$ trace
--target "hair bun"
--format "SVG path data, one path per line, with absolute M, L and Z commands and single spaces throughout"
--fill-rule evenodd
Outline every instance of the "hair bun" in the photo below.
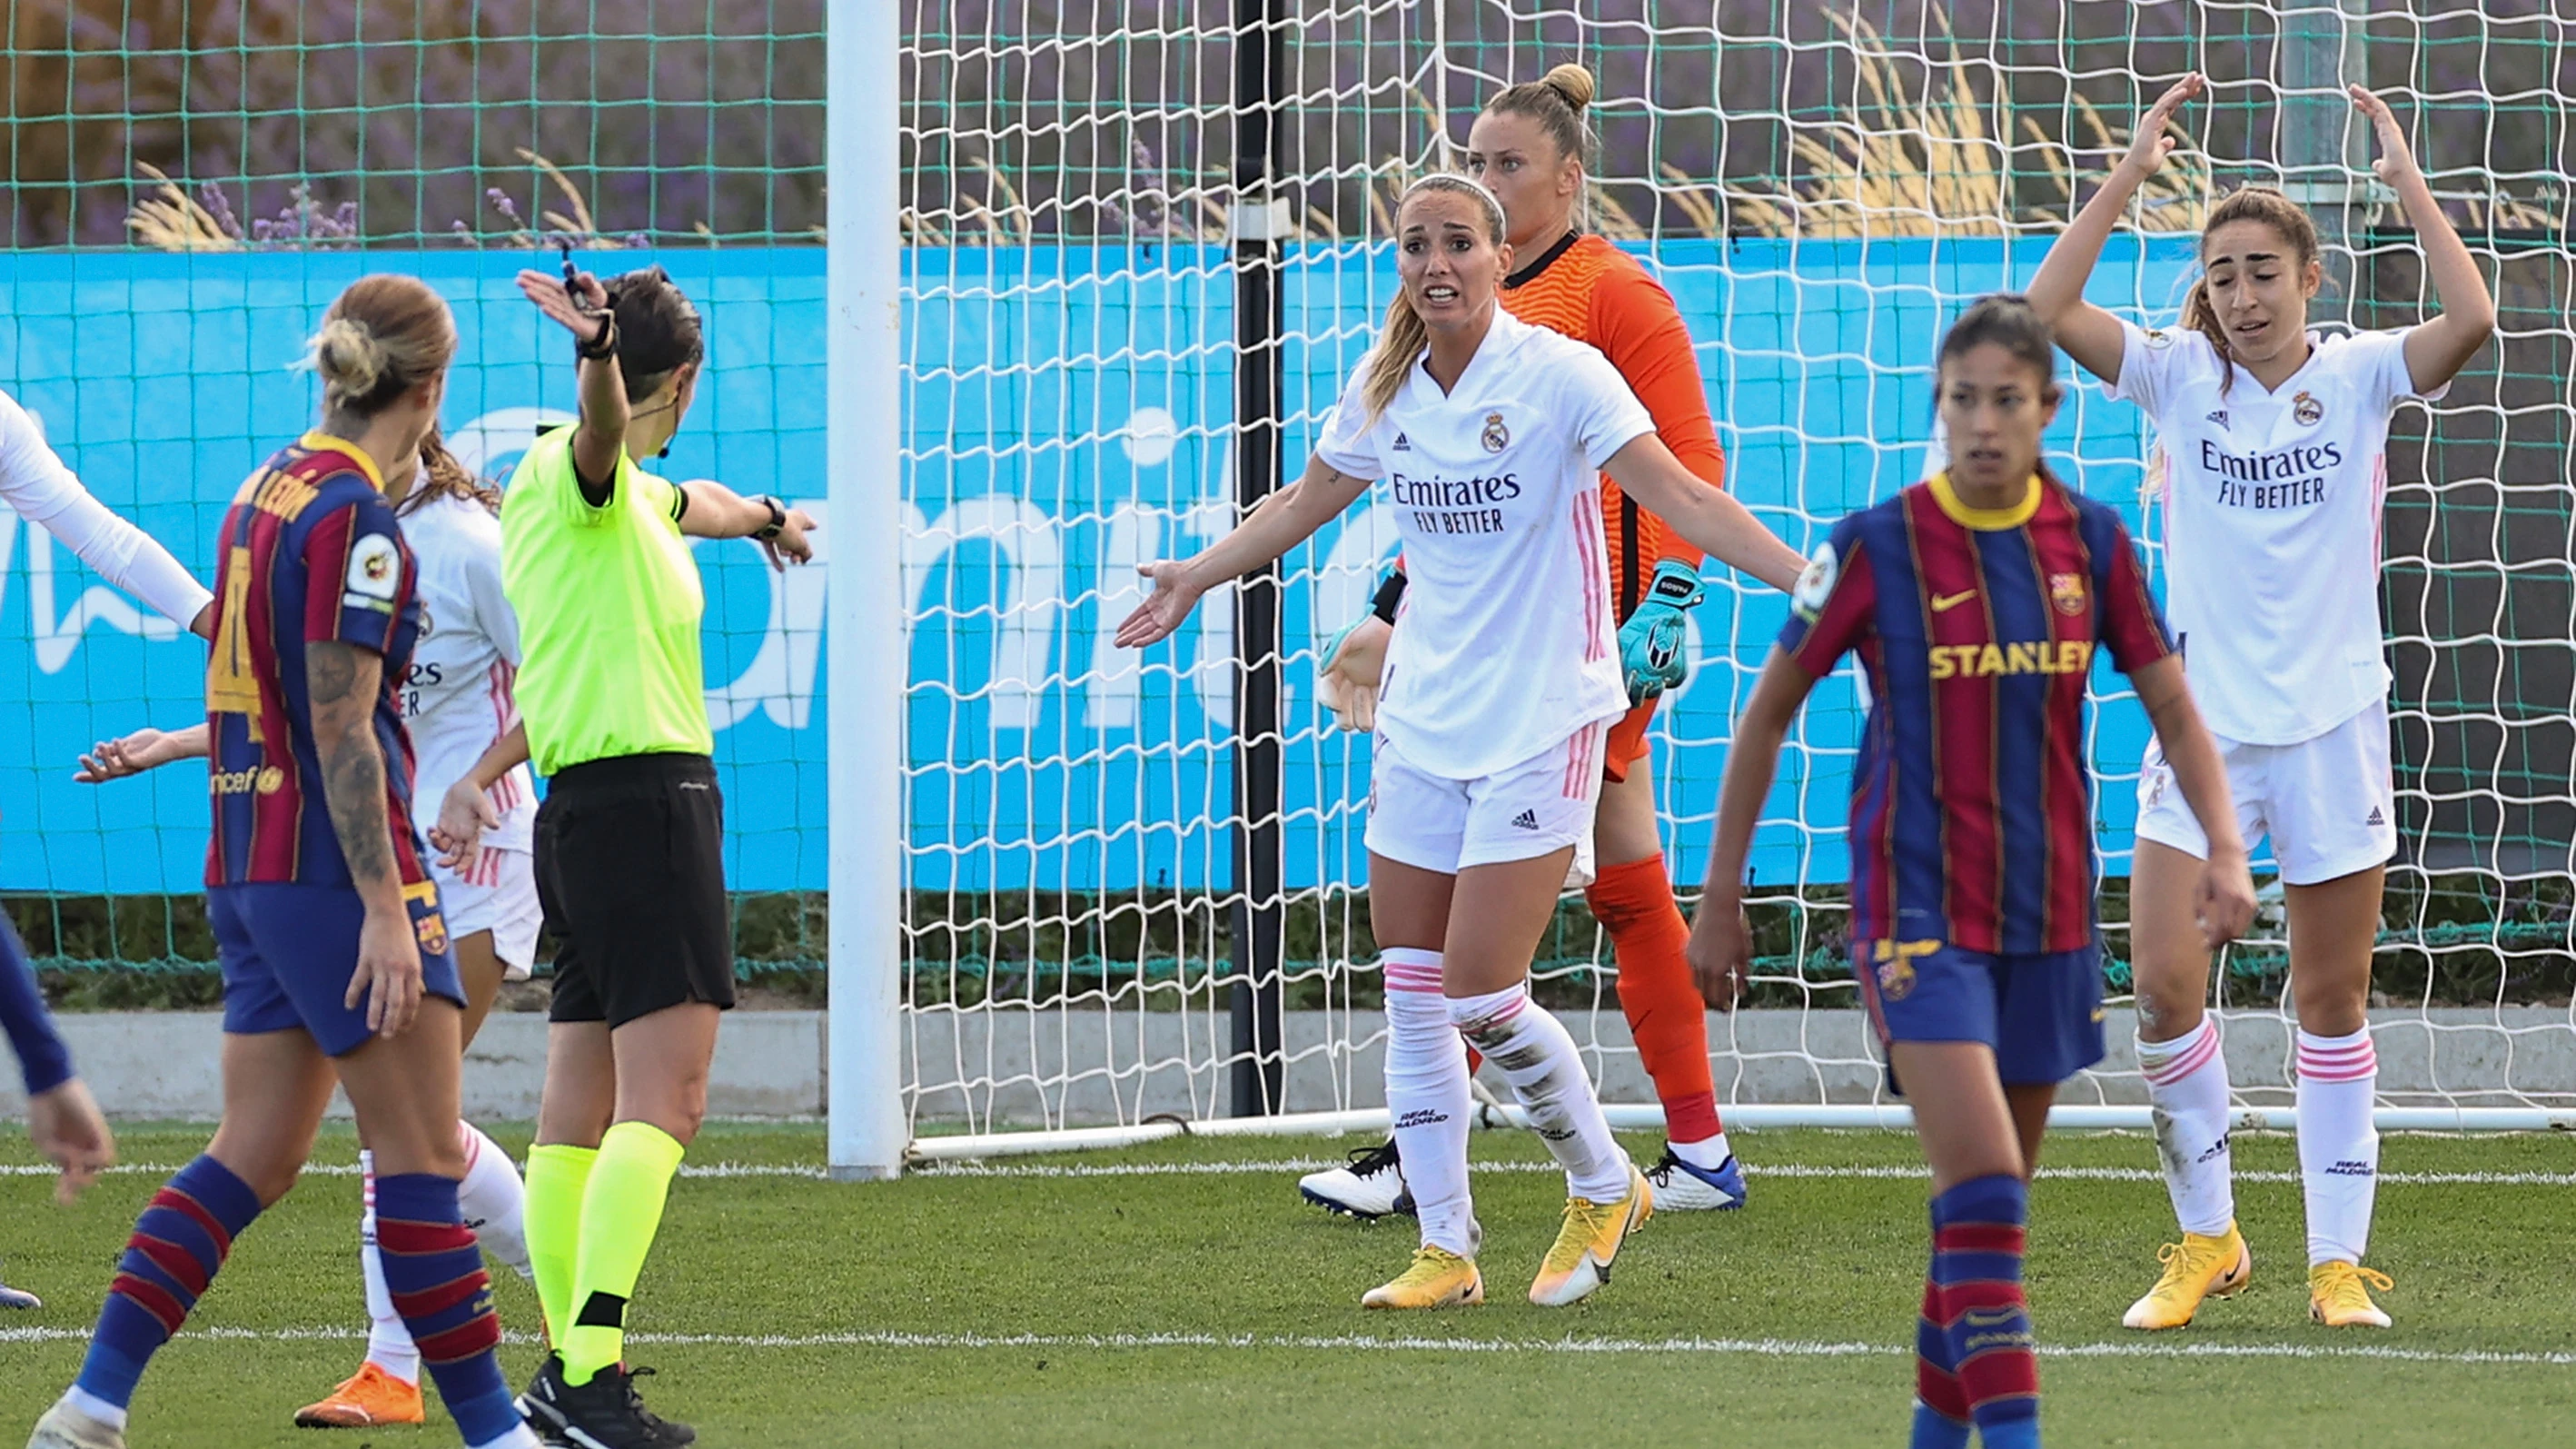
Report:
M 383 378 L 389 362 L 384 346 L 364 322 L 341 314 L 327 318 L 310 342 L 310 365 L 325 383 L 327 395 L 333 398 L 358 398 L 370 395 Z
M 1541 84 L 1558 94 L 1579 118 L 1598 93 L 1595 78 L 1585 66 L 1575 63 L 1564 63 L 1551 68 L 1541 80 Z

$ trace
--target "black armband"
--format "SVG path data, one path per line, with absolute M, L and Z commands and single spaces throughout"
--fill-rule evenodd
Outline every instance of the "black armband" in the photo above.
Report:
M 1400 567 L 1391 571 L 1379 587 L 1372 602 L 1372 612 L 1381 620 L 1391 626 L 1395 621 L 1399 605 L 1407 586 L 1407 577 Z

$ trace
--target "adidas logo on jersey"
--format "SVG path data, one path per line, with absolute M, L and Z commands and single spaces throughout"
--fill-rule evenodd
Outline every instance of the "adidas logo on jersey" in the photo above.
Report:
M 2210 412 L 2206 416 L 2206 420 L 2222 428 L 2227 428 L 2229 424 L 2229 413 L 2223 409 Z
M 1411 446 L 1407 435 L 1400 431 L 1392 447 L 1392 451 L 1411 451 Z
M 1511 822 L 1512 828 L 1536 831 L 1539 827 L 1539 823 L 1533 809 L 1526 809 L 1513 818 Z
M 2364 825 L 2371 827 L 2378 827 L 2385 824 L 2384 816 L 2382 810 L 2374 805 L 2369 812 Z

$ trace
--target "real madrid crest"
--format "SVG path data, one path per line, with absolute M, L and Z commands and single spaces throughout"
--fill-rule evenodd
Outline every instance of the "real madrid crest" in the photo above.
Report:
M 2053 605 L 2060 613 L 2071 616 L 2080 614 L 2085 606 L 2085 592 L 2081 575 L 2072 573 L 2052 573 L 2048 579 L 2049 594 Z
M 2295 421 L 2304 426 L 2313 426 L 2322 420 L 2324 412 L 2322 403 L 2309 392 L 2304 390 L 2294 395 L 2292 412 Z
M 1481 438 L 1482 447 L 1489 453 L 1500 453 L 1509 445 L 1510 433 L 1500 412 L 1489 412 L 1486 418 Z

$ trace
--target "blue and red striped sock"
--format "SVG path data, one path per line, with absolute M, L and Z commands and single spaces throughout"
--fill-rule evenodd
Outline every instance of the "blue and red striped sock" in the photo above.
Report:
M 1966 1449 L 1970 1432 L 1970 1407 L 1955 1370 L 1937 1281 L 1928 1276 L 1917 1328 L 1917 1395 L 1908 1449 Z
M 94 1401 L 122 1410 L 129 1405 L 137 1382 L 154 1353 L 176 1333 L 220 1269 L 235 1239 L 263 1209 L 252 1188 L 213 1158 L 202 1155 L 184 1167 L 159 1190 L 137 1222 L 102 1310 L 75 1386 Z
M 477 1240 L 461 1216 L 457 1180 L 417 1173 L 376 1178 L 377 1246 L 388 1292 L 448 1410 L 469 1446 L 500 1441 L 522 1424 L 495 1358 L 501 1332 Z
M 1933 1267 L 1952 1368 L 1985 1449 L 2038 1449 L 2039 1389 L 2032 1330 L 2022 1284 L 2028 1187 L 2018 1176 L 1992 1175 L 1957 1184 L 1933 1200 L 1934 1246 Z

